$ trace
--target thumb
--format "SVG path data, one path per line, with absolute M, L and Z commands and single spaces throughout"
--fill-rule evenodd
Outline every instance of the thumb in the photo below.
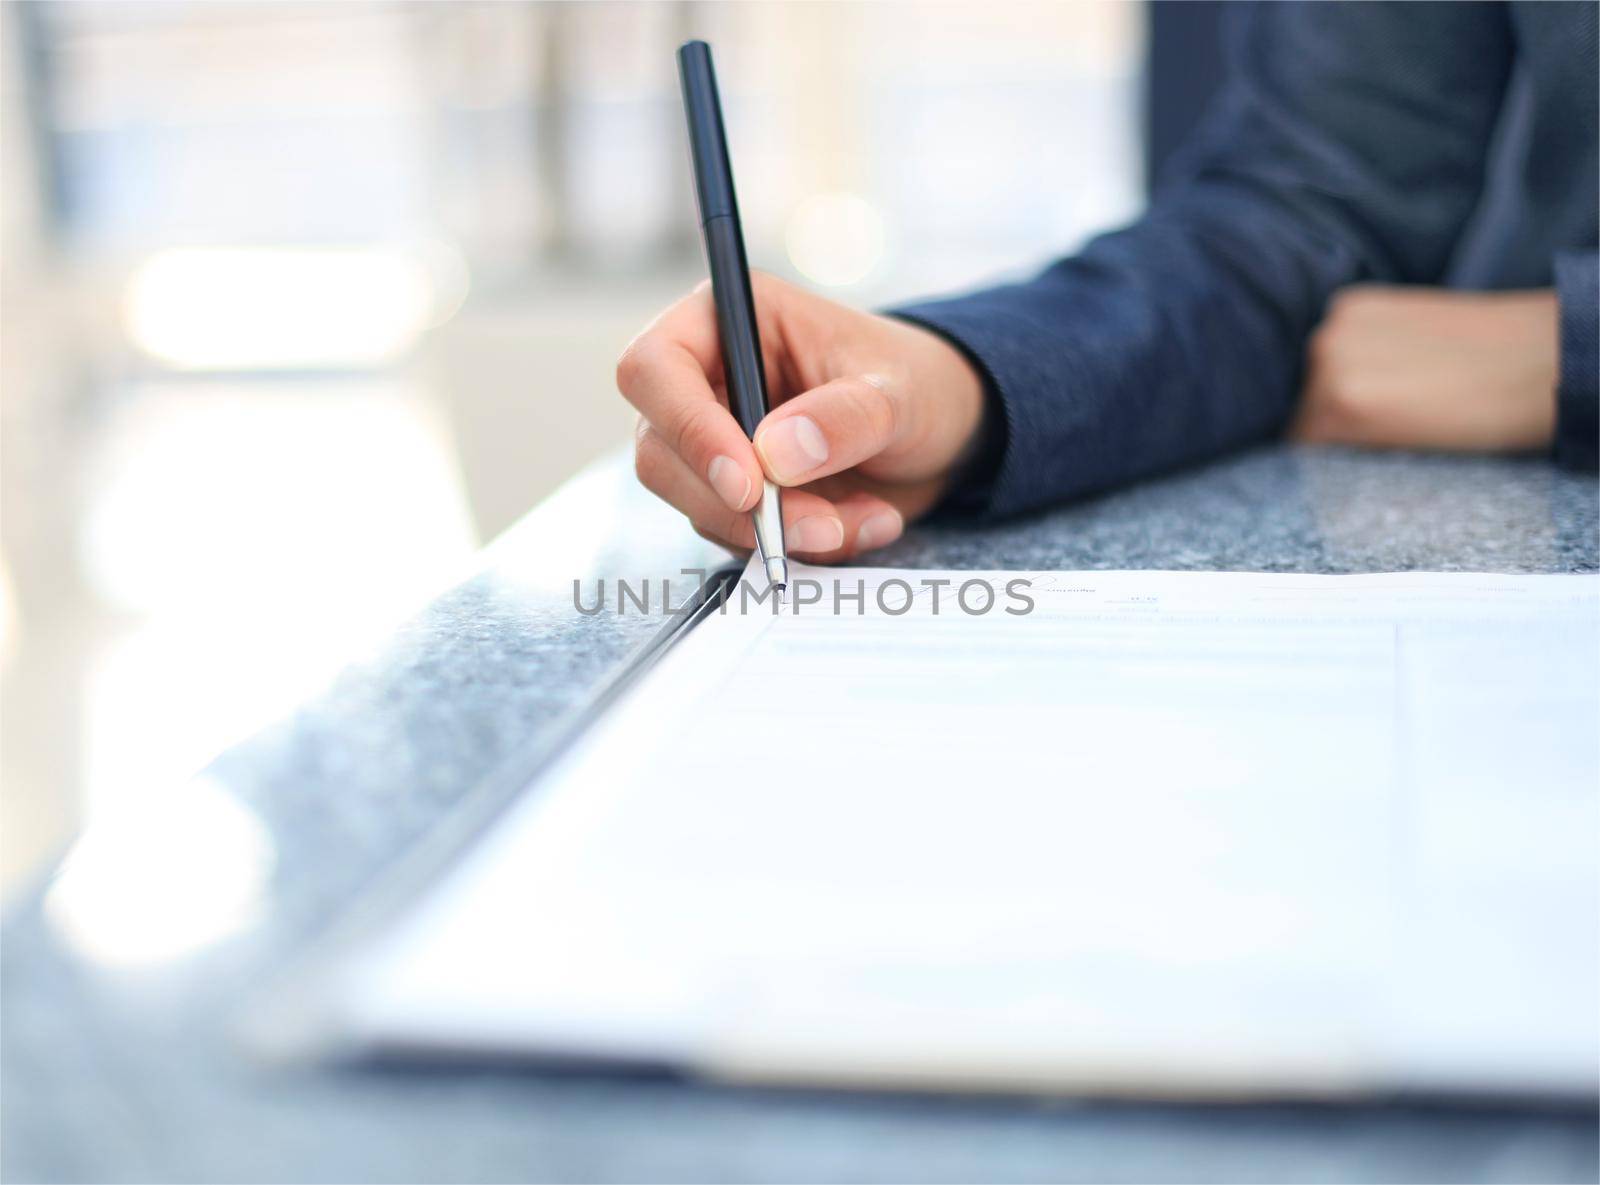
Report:
M 874 374 L 835 379 L 789 400 L 769 414 L 760 425 L 753 441 L 767 475 L 782 486 L 798 485 L 854 467 L 884 451 L 898 439 L 902 420 L 898 399 L 891 393 L 888 381 Z

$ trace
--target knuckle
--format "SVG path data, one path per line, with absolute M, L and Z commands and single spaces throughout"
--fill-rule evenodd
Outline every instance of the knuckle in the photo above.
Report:
M 675 417 L 672 439 L 673 451 L 693 464 L 712 451 L 713 421 L 720 411 L 719 406 L 708 402 L 693 402 L 685 405 Z
M 1374 284 L 1355 284 L 1336 291 L 1329 300 L 1323 322 L 1339 330 L 1346 330 L 1356 324 L 1372 321 L 1375 317 L 1386 314 L 1405 295 L 1396 289 Z
M 1347 311 L 1359 309 L 1361 305 L 1381 296 L 1382 290 L 1380 286 L 1363 283 L 1352 283 L 1336 290 L 1329 299 L 1329 308 Z
M 1325 311 L 1324 316 L 1313 334 L 1313 341 L 1320 340 L 1325 348 L 1339 340 L 1350 331 L 1353 322 L 1358 318 L 1359 308 L 1351 302 L 1355 299 L 1347 294 L 1339 294 L 1334 297 Z
M 647 331 L 634 338 L 623 351 L 616 366 L 616 383 L 619 390 L 626 395 L 636 390 L 647 376 L 659 352 L 659 348 L 653 336 Z
M 1342 327 L 1325 323 L 1308 338 L 1306 349 L 1306 365 L 1308 377 L 1320 386 L 1333 385 L 1342 380 L 1348 368 Z
M 627 346 L 619 357 L 615 370 L 615 386 L 625 394 L 633 388 L 637 380 L 638 372 L 637 339 Z
M 891 440 L 897 435 L 900 419 L 900 409 L 894 399 L 884 387 L 867 379 L 860 379 L 852 386 L 852 399 L 860 418 L 875 440 Z
M 1342 432 L 1356 429 L 1368 419 L 1370 408 L 1370 396 L 1364 386 L 1341 373 L 1324 374 L 1308 402 L 1323 426 L 1329 431 Z
M 634 461 L 634 469 L 636 477 L 643 486 L 653 492 L 659 492 L 664 480 L 666 472 L 665 460 L 659 448 L 654 446 L 649 436 L 640 439 L 635 448 Z

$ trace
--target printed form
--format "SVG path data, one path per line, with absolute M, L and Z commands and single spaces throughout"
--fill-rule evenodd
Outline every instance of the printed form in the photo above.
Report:
M 1401 1091 L 1595 1093 L 1600 950 L 1600 577 L 1468 574 L 1297 575 L 1152 572 L 935 572 L 798 567 L 793 591 L 818 581 L 821 599 L 796 611 L 734 604 L 695 629 L 593 726 L 405 916 L 343 966 L 328 995 L 338 1027 L 359 1045 L 586 1056 L 673 1063 L 718 1076 L 813 1083 L 1223 1096 Z

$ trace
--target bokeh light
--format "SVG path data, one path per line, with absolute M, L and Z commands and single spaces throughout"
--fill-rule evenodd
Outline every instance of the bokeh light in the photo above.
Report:
M 883 261 L 885 253 L 884 218 L 870 202 L 855 193 L 831 192 L 810 196 L 797 206 L 787 222 L 785 240 L 790 263 L 806 278 L 825 287 L 845 287 L 865 281 Z

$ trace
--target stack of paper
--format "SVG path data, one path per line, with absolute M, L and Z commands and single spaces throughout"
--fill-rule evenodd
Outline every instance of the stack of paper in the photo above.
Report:
M 1401 574 L 1330 577 L 1252 574 L 838 571 L 797 567 L 824 592 L 797 613 L 733 607 L 698 627 L 538 783 L 416 910 L 345 966 L 330 993 L 340 1024 L 361 1043 L 667 1060 L 715 1074 L 818 1082 L 1206 1094 L 1324 1094 L 1393 1089 L 1590 1094 L 1595 1090 L 1600 979 L 1600 589 L 1596 577 Z

